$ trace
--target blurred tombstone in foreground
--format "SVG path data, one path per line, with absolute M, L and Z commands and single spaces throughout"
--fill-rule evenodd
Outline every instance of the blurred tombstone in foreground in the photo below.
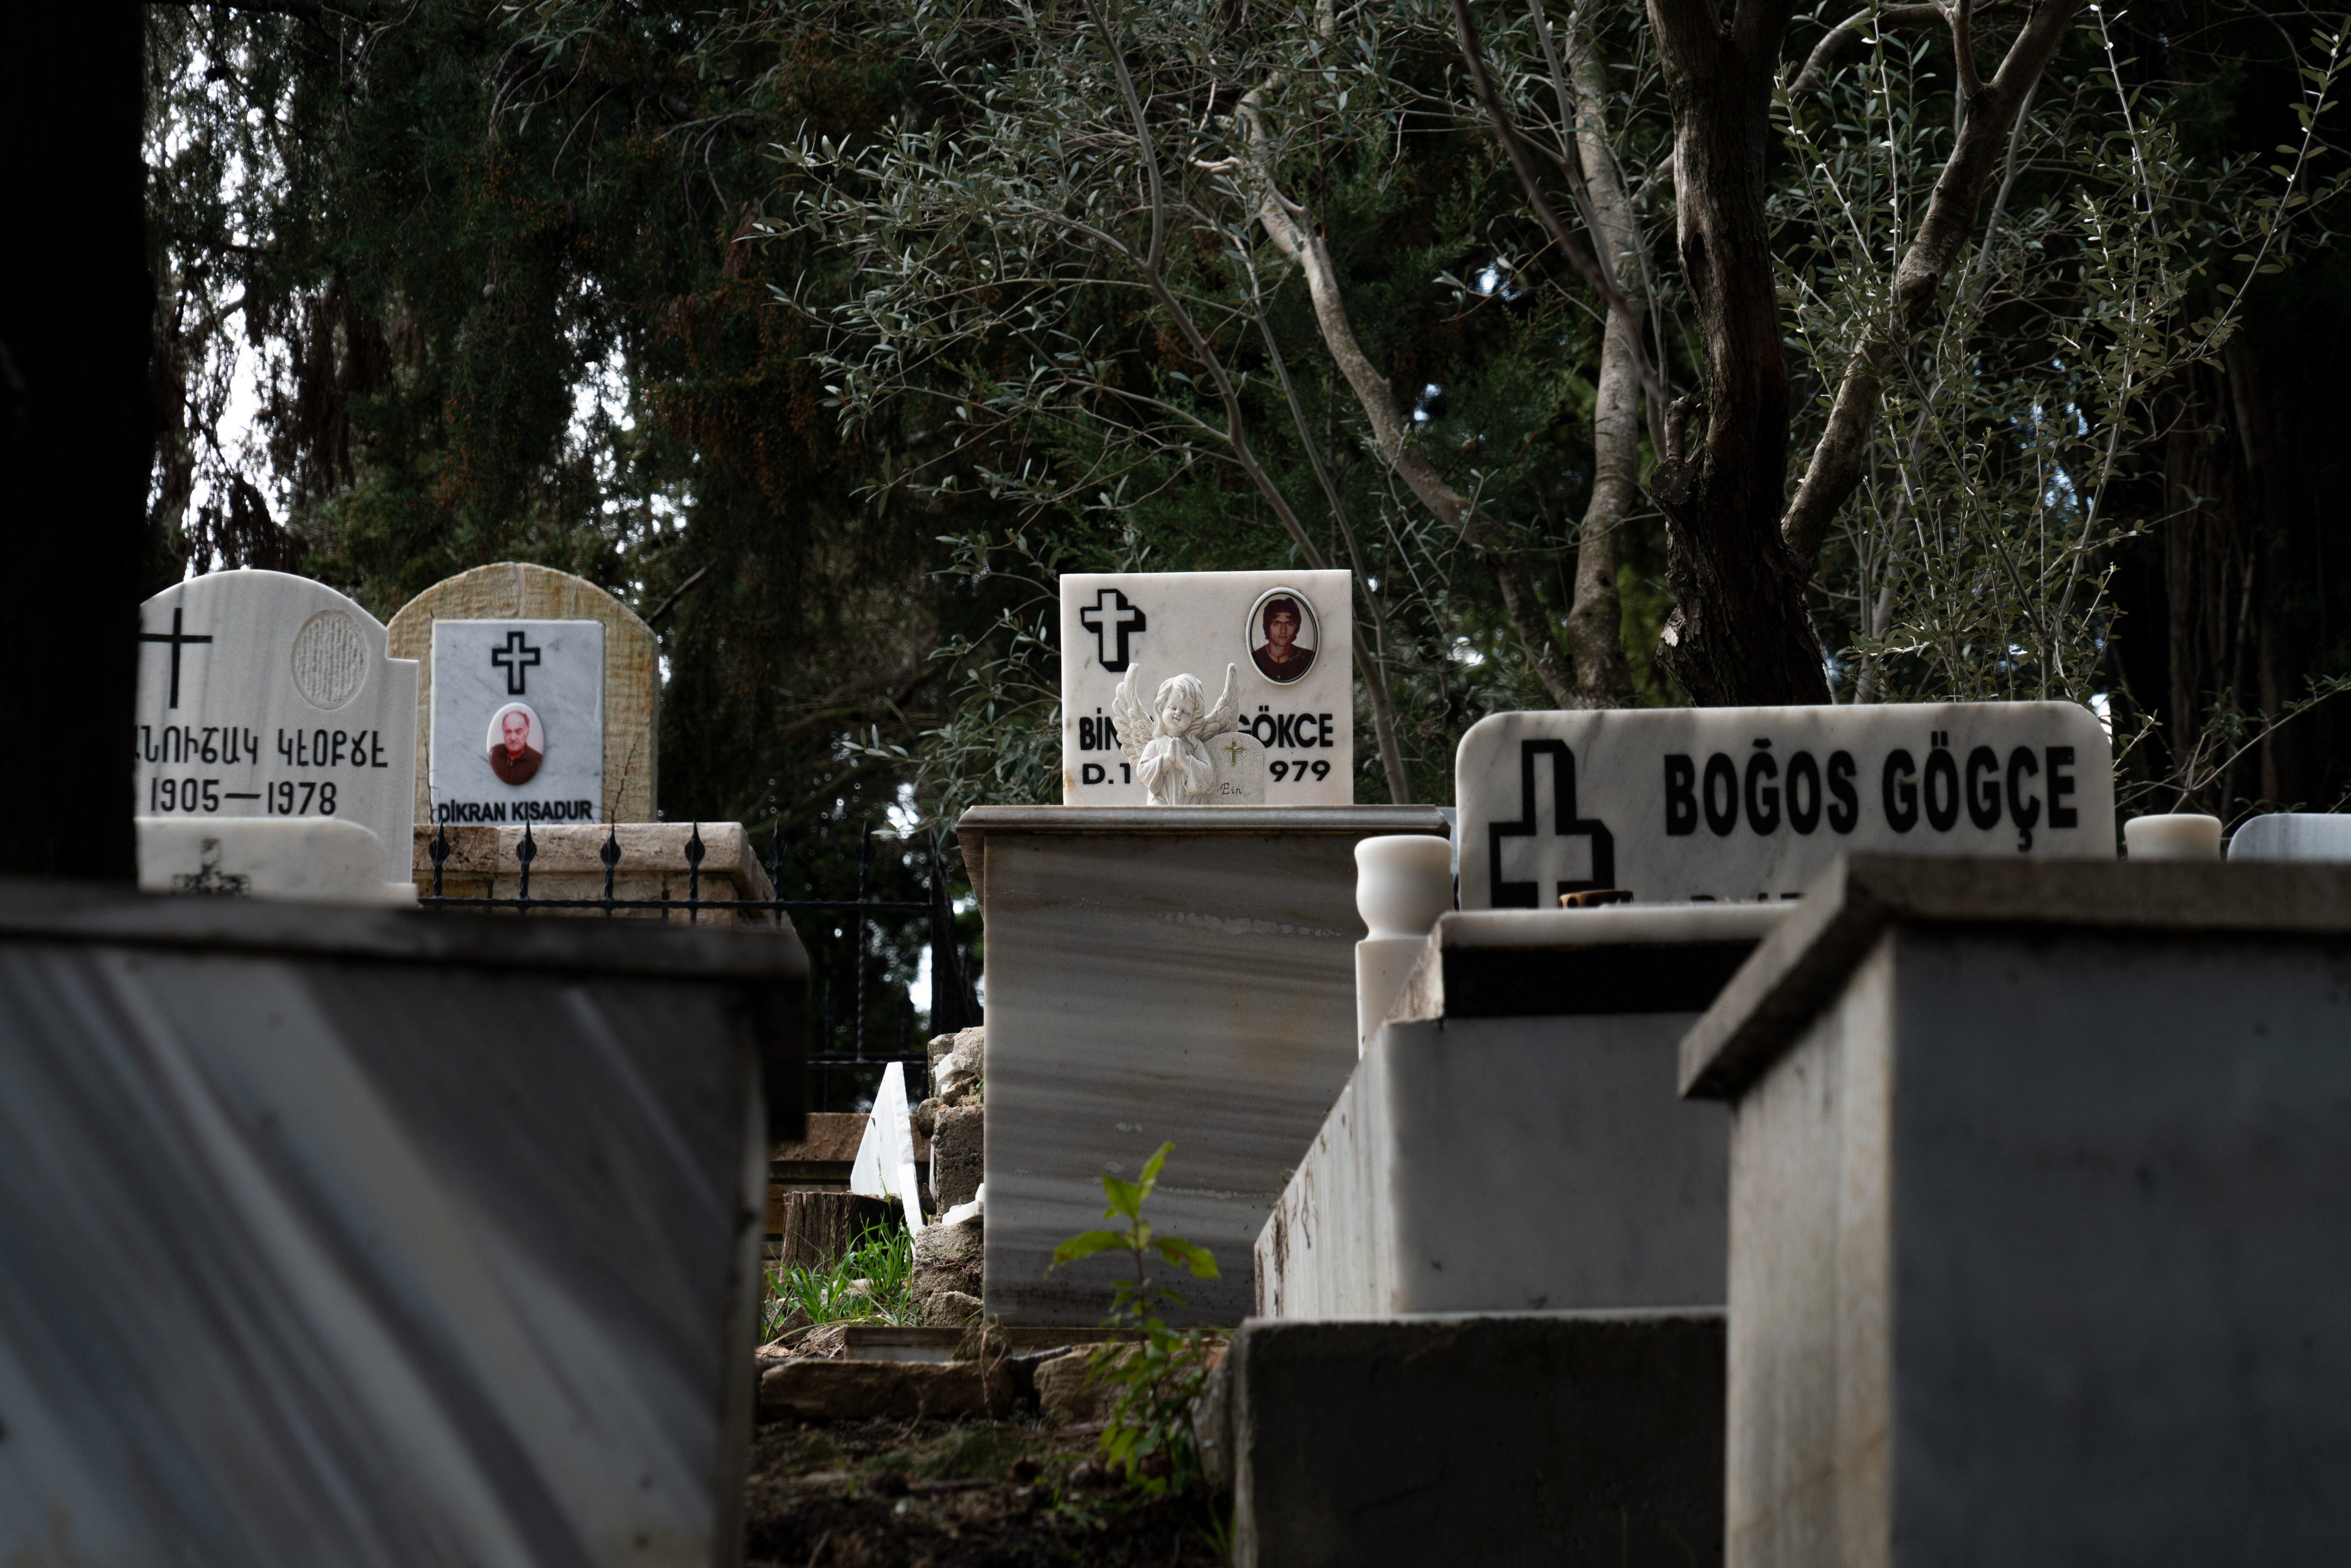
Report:
M 242 1564 L 729 1564 L 738 1561 L 768 1148 L 799 1134 L 807 958 L 790 933 L 678 931 L 132 894 L 52 882 L 0 881 L 0 1250 L 9 1284 L 0 1296 L 0 1562 L 53 1561 L 68 1525 L 74 1561 Z

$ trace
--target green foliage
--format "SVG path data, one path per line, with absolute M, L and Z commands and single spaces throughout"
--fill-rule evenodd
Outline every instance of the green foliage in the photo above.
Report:
M 2276 165 L 2191 154 L 2166 99 L 2134 80 L 2105 14 L 2095 8 L 2017 124 L 1974 238 L 1944 290 L 1941 317 L 1888 375 L 1869 474 L 1822 563 L 1820 620 L 1840 652 L 1841 694 L 1855 700 L 2092 699 L 2110 690 L 2116 674 L 2105 650 L 2116 624 L 2108 586 L 2119 547 L 2167 519 L 2130 486 L 2186 371 L 2216 361 L 2240 325 L 2239 294 L 2299 246 L 2324 242 L 2325 232 L 2286 210 L 2333 200 L 2345 175 L 2316 180 L 2314 120 Z M 1913 40 L 1886 27 L 1819 94 L 1782 95 L 1792 170 L 1774 196 L 1774 215 L 1795 235 L 1782 285 L 1792 353 L 1814 393 L 1797 428 L 1819 429 L 1846 361 L 1871 324 L 1900 308 L 1882 257 L 1902 245 L 1926 196 L 1914 178 L 1946 152 L 1951 137 L 1931 35 Z M 2314 40 L 2307 109 L 2316 110 L 2346 61 L 2346 38 L 2325 33 Z
M 921 449 L 920 433 L 883 422 L 846 438 L 823 403 L 802 319 L 770 308 L 775 287 L 843 291 L 854 268 L 814 246 L 752 236 L 784 192 L 766 144 L 807 126 L 840 132 L 873 123 L 909 89 L 901 68 L 870 47 L 820 51 L 745 36 L 732 19 L 676 0 L 578 8 L 421 0 L 375 20 L 152 5 L 150 24 L 150 227 L 160 291 L 155 383 L 162 438 L 152 494 L 155 587 L 190 571 L 250 564 L 305 572 L 351 593 L 383 618 L 436 580 L 492 560 L 535 561 L 587 576 L 648 617 L 662 643 L 660 796 L 666 815 L 781 826 L 788 851 L 785 897 L 846 898 L 857 885 L 861 829 L 904 810 L 912 772 L 858 749 L 862 739 L 909 745 L 934 718 L 946 670 L 930 651 L 992 613 L 987 599 L 925 574 L 932 534 L 971 522 L 958 505 L 909 507 L 892 476 Z M 856 931 L 803 922 L 834 1040 L 891 1049 L 923 1027 L 899 1011 L 924 936 L 919 917 L 883 924 L 856 988 Z M 877 897 L 920 899 L 925 865 L 914 841 L 885 840 L 871 871 Z M 258 399 L 247 435 L 236 435 L 240 387 Z
M 785 1320 L 797 1309 L 812 1323 L 853 1322 L 911 1325 L 920 1321 L 911 1295 L 913 1260 L 911 1237 L 902 1227 L 868 1226 L 848 1252 L 827 1267 L 767 1265 L 770 1294 L 762 1328 L 763 1342 L 779 1333 Z
M 1205 1391 L 1209 1369 L 1228 1336 L 1220 1329 L 1172 1330 L 1157 1313 L 1161 1302 L 1183 1303 L 1180 1296 L 1151 1282 L 1146 1263 L 1151 1254 L 1201 1279 L 1217 1278 L 1217 1265 L 1208 1250 L 1180 1238 L 1157 1234 L 1141 1212 L 1174 1145 L 1164 1142 L 1133 1183 L 1104 1173 L 1101 1179 L 1109 1204 L 1102 1218 L 1126 1221 L 1123 1228 L 1089 1230 L 1063 1240 L 1055 1250 L 1049 1271 L 1104 1252 L 1126 1251 L 1133 1262 L 1134 1277 L 1114 1281 L 1113 1309 L 1103 1326 L 1137 1331 L 1139 1340 L 1106 1342 L 1089 1357 L 1087 1381 L 1114 1390 L 1100 1445 L 1105 1464 L 1148 1495 L 1179 1495 L 1201 1480 L 1200 1456 L 1192 1424 L 1193 1406 Z

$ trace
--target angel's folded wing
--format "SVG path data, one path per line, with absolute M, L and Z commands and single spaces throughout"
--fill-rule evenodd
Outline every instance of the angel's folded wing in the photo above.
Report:
M 1220 735 L 1240 727 L 1238 718 L 1239 701 L 1237 690 L 1237 665 L 1228 663 L 1222 692 L 1217 702 L 1193 733 L 1203 738 Z
M 1136 690 L 1140 664 L 1131 664 L 1125 677 L 1114 692 L 1112 706 L 1112 718 L 1122 749 L 1131 761 L 1139 761 L 1144 749 L 1153 738 L 1154 718 Z

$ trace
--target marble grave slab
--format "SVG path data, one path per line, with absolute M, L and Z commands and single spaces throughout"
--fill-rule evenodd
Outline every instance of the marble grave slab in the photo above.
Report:
M 432 743 L 428 753 L 434 820 L 443 823 L 594 823 L 604 820 L 602 727 L 604 629 L 600 621 L 441 620 L 433 623 Z
M 2231 837 L 2226 856 L 2231 861 L 2285 861 L 2332 862 L 2351 861 L 2351 813 L 2280 812 L 2256 816 L 2241 823 Z
M 1678 1098 L 1678 1042 L 1743 961 L 1795 906 L 1750 904 L 1456 912 L 1440 916 L 1417 966 L 1290 1178 L 1255 1246 L 1257 1313 L 1265 1318 L 1319 1319 L 1414 1313 L 1719 1307 L 1723 1303 L 1728 1194 L 1728 1117 Z
M 1729 1568 L 1945 1563 L 2176 1565 L 2336 1563 L 2351 1521 L 2351 1336 L 2344 1333 L 2351 1253 L 2351 883 L 2329 864 L 1971 860 L 1863 855 L 1824 872 L 1680 1043 L 1684 1092 L 1731 1101 L 1727 1516 Z
M 1055 1245 L 1101 1223 L 1102 1174 L 1132 1178 L 1163 1140 L 1176 1145 L 1145 1215 L 1157 1228 L 1209 1248 L 1222 1270 L 1217 1281 L 1183 1280 L 1177 1287 L 1189 1304 L 1170 1321 L 1237 1323 L 1253 1304 L 1251 1247 L 1270 1208 L 1355 1066 L 1353 945 L 1365 932 L 1354 903 L 1356 841 L 1379 834 L 1444 832 L 1444 819 L 1432 808 L 1377 806 L 1307 810 L 1176 807 L 1079 811 L 1055 807 L 975 807 L 958 821 L 958 834 L 983 904 L 987 956 L 986 1297 L 987 1311 L 1016 1323 L 1092 1324 L 1106 1313 L 1120 1264 L 1105 1255 L 1047 1275 Z
M 1060 578 L 1065 806 L 1137 806 L 1151 803 L 1146 768 L 1188 767 L 1197 774 L 1191 792 L 1168 803 L 1203 805 L 1349 805 L 1353 801 L 1352 573 L 1332 571 L 1066 574 Z M 1158 728 L 1185 727 L 1190 731 L 1161 741 L 1159 754 L 1134 755 L 1123 744 L 1119 723 L 1121 686 L 1128 686 L 1131 712 L 1147 737 L 1155 716 L 1163 720 Z M 1167 682 L 1184 674 L 1197 680 L 1189 716 L 1179 726 L 1166 724 Z M 1220 710 L 1229 671 L 1231 710 Z
M 1466 732 L 1456 754 L 1459 908 L 1554 907 L 1561 893 L 1625 888 L 1641 903 L 1792 898 L 1840 852 L 2114 859 L 2116 837 L 2111 746 L 2095 716 L 2077 705 L 2049 702 L 1507 713 L 1486 717 Z
M 355 601 L 319 582 L 276 571 L 240 570 L 208 574 L 173 586 L 145 601 L 140 614 L 141 654 L 134 733 L 135 815 L 174 819 L 332 818 L 368 828 L 381 846 L 384 882 L 407 882 L 415 755 L 416 664 L 387 656 L 387 630 Z
M 789 930 L 739 933 L 149 896 L 58 881 L 0 880 L 0 1562 L 233 1564 L 239 1568 L 724 1568 L 739 1561 L 768 1149 L 799 1134 L 808 961 Z

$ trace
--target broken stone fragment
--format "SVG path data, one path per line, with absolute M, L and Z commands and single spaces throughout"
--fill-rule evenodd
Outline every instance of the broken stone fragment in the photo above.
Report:
M 1076 1349 L 1040 1364 L 1034 1374 L 1039 1405 L 1049 1425 L 1070 1426 L 1101 1420 L 1107 1411 L 1110 1389 L 1086 1382 L 1086 1372 L 1092 1352 L 1089 1349 Z
M 952 1326 L 965 1321 L 952 1301 L 935 1306 L 933 1299 L 948 1292 L 977 1300 L 983 1296 L 984 1221 L 976 1218 L 956 1225 L 937 1224 L 926 1228 L 914 1238 L 910 1294 L 924 1322 Z
M 984 1304 L 978 1297 L 955 1289 L 942 1289 L 934 1291 L 921 1301 L 923 1324 L 933 1327 L 961 1327 L 984 1312 Z
M 759 1387 L 759 1409 L 763 1418 L 811 1420 L 1002 1418 L 1012 1411 L 1018 1396 L 1011 1371 L 1000 1362 L 925 1363 L 848 1360 L 794 1360 L 775 1364 L 763 1375 Z
M 951 1037 L 942 1036 L 933 1040 L 932 1073 L 934 1087 L 938 1096 L 951 1106 L 982 1095 L 985 1066 L 985 1025 L 962 1030 Z M 943 1054 L 936 1050 L 941 1040 L 952 1041 Z
M 931 1136 L 931 1182 L 935 1201 L 942 1211 L 973 1200 L 985 1178 L 985 1109 L 978 1104 L 946 1106 L 938 1112 Z

